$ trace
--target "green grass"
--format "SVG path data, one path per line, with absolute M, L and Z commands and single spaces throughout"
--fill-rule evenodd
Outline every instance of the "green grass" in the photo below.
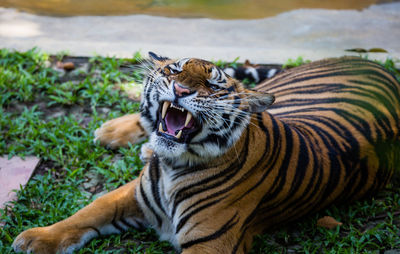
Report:
M 0 155 L 23 156 L 34 155 L 42 159 L 34 176 L 24 189 L 18 190 L 18 202 L 13 202 L 14 208 L 7 207 L 0 211 L 0 220 L 6 224 L 0 231 L 0 253 L 12 253 L 11 244 L 13 240 L 20 232 L 31 227 L 48 225 L 71 215 L 101 194 L 124 184 L 137 176 L 142 166 L 138 156 L 140 146 L 133 146 L 115 151 L 108 150 L 93 143 L 93 132 L 104 121 L 138 110 L 138 103 L 130 100 L 114 86 L 129 81 L 133 78 L 141 78 L 137 70 L 130 73 L 120 71 L 121 66 L 133 64 L 141 57 L 137 54 L 130 59 L 103 58 L 97 57 L 91 58 L 88 69 L 72 71 L 66 80 L 61 76 L 60 72 L 48 67 L 51 57 L 35 49 L 25 52 L 13 52 L 2 49 L 0 55 Z M 400 188 L 396 184 L 372 199 L 357 202 L 349 206 L 333 207 L 295 223 L 274 229 L 261 236 L 257 236 L 252 253 L 286 252 L 313 253 L 361 253 L 366 252 L 381 253 L 385 250 L 400 249 Z M 79 253 L 167 253 L 174 252 L 168 243 L 158 241 L 155 233 L 151 229 L 144 232 L 132 230 L 121 235 L 115 235 L 96 239 L 87 244 Z M 324 215 L 329 215 L 344 223 L 342 227 L 331 230 L 317 227 L 316 220 Z M 388 68 L 394 69 L 393 61 L 388 60 L 384 65 Z M 56 56 L 56 60 L 63 59 L 65 52 Z

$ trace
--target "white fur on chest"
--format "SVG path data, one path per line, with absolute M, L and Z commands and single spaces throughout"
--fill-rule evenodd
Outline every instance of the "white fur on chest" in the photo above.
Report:
M 179 246 L 176 236 L 175 232 L 177 217 L 176 213 L 173 219 L 172 217 L 173 201 L 172 196 L 175 188 L 175 184 L 173 183 L 171 173 L 173 169 L 168 169 L 162 171 L 160 182 L 160 193 L 161 201 L 168 215 L 163 221 L 163 227 L 159 230 L 160 238 L 164 240 L 170 241 L 177 249 Z
M 163 166 L 164 170 L 160 170 L 160 178 L 158 182 L 158 186 L 160 201 L 162 209 L 157 206 L 155 198 L 150 196 L 149 194 L 155 191 L 151 189 L 151 182 L 149 168 L 147 167 L 142 177 L 142 187 L 144 191 L 147 195 L 148 200 L 152 206 L 152 207 L 161 220 L 161 226 L 158 226 L 158 221 L 156 216 L 150 211 L 146 205 L 140 204 L 144 201 L 140 194 L 138 197 L 138 201 L 144 213 L 144 215 L 148 223 L 156 230 L 160 237 L 160 240 L 164 240 L 168 241 L 173 244 L 176 249 L 180 249 L 177 236 L 176 237 L 175 231 L 179 218 L 179 214 L 177 211 L 172 218 L 173 201 L 172 199 L 176 188 L 176 184 L 172 180 L 172 170 L 168 169 Z

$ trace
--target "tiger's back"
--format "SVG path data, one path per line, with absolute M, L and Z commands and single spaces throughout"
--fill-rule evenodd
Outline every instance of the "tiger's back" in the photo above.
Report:
M 272 215 L 286 209 L 292 210 L 292 214 L 302 215 L 310 211 L 316 211 L 330 204 L 354 200 L 373 193 L 385 186 L 400 163 L 400 87 L 396 79 L 378 64 L 358 58 L 345 58 L 323 60 L 285 72 L 255 87 L 260 91 L 266 91 L 275 95 L 276 100 L 268 110 L 270 114 L 277 118 L 290 130 L 296 134 L 291 134 L 283 127 L 276 131 L 287 139 L 286 153 L 291 154 L 285 160 L 298 161 L 294 169 L 282 168 L 292 181 L 290 190 L 286 190 L 287 199 L 280 201 L 276 212 L 267 211 Z M 286 220 L 299 217 L 286 212 L 284 216 Z M 283 186 L 281 191 L 285 192 Z

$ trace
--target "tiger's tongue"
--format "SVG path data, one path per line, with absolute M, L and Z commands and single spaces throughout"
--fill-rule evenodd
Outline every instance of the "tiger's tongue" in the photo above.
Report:
M 191 128 L 194 126 L 194 122 L 193 118 L 192 118 L 185 128 L 185 123 L 187 114 L 187 110 L 183 112 L 179 110 L 171 109 L 172 110 L 168 110 L 164 119 L 166 127 L 167 128 L 166 133 L 175 136 L 179 130 L 186 128 L 187 129 Z
M 166 132 L 171 135 L 175 136 L 176 132 L 179 130 L 184 128 L 185 121 L 186 119 L 186 112 L 182 112 L 178 110 L 169 110 L 167 112 L 164 120 L 167 128 L 167 130 Z

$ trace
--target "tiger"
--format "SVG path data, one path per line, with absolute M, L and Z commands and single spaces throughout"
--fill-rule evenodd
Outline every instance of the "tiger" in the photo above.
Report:
M 19 234 L 13 242 L 14 251 L 33 253 L 70 253 L 82 247 L 94 237 L 123 232 L 131 228 L 151 227 L 155 229 L 161 240 L 168 240 L 179 253 L 248 253 L 252 245 L 253 237 L 275 226 L 293 221 L 332 205 L 355 200 L 374 194 L 388 184 L 400 165 L 400 85 L 393 75 L 375 62 L 355 57 L 343 57 L 322 60 L 284 71 L 251 90 L 209 61 L 194 58 L 172 59 L 149 52 L 151 65 L 145 78 L 139 113 L 128 115 L 106 122 L 95 131 L 96 143 L 117 147 L 147 141 L 142 147 L 142 155 L 145 165 L 139 176 L 127 184 L 100 197 L 70 217 L 49 226 L 29 229 Z

